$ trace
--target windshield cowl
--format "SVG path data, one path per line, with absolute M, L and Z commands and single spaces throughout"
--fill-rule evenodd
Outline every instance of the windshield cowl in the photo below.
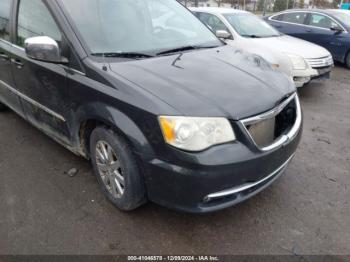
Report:
M 282 36 L 279 34 L 277 35 L 241 35 L 242 37 L 251 38 L 270 38 Z
M 157 53 L 157 55 L 161 55 L 172 54 L 185 51 L 197 50 L 204 49 L 216 48 L 220 46 L 221 45 L 217 45 L 213 46 L 187 46 L 171 49 L 167 50 Z
M 92 56 L 108 58 L 128 58 L 132 59 L 149 58 L 154 57 L 154 55 L 141 53 L 131 52 L 117 52 L 115 53 L 111 52 L 113 53 L 93 53 L 91 54 Z

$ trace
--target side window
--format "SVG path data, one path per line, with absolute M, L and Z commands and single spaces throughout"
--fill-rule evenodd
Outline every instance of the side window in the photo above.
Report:
M 1 0 L 0 3 L 0 38 L 5 40 L 10 41 L 10 30 L 9 26 L 10 26 L 9 22 L 11 10 L 12 0 Z
M 280 15 L 273 16 L 272 15 L 271 20 L 280 21 L 284 20 L 283 19 L 283 14 L 278 14 Z
M 307 17 L 307 13 L 301 12 L 297 12 L 293 13 L 284 13 L 282 21 L 291 23 L 300 24 L 304 24 L 306 17 Z
M 200 18 L 200 13 L 196 12 L 191 12 L 198 18 Z
M 200 20 L 205 24 L 211 28 L 213 32 L 215 32 L 219 30 L 224 30 L 228 32 L 230 32 L 229 30 L 223 22 L 216 16 L 211 14 L 205 13 L 201 13 L 199 17 Z
M 322 28 L 331 29 L 329 28 L 334 27 L 339 26 L 333 20 L 326 16 L 319 14 L 312 13 L 310 17 L 309 25 L 318 27 Z
M 45 5 L 41 0 L 20 0 L 18 15 L 17 39 L 16 43 L 20 46 L 24 47 L 24 41 L 28 38 L 36 36 L 47 36 L 52 38 L 60 44 L 62 40 L 62 37 L 59 29 L 49 11 Z

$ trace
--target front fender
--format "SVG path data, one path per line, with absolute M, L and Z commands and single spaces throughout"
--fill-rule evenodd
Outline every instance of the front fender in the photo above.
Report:
M 81 129 L 84 124 L 89 121 L 96 121 L 109 127 L 115 129 L 125 137 L 130 143 L 134 152 L 140 155 L 144 158 L 150 157 L 154 155 L 154 152 L 149 142 L 142 132 L 138 125 L 132 119 L 122 112 L 113 107 L 109 105 L 104 104 L 100 102 L 96 102 L 94 103 L 88 104 L 80 107 L 75 114 L 76 118 L 73 129 L 76 143 L 76 146 L 79 146 L 81 149 L 81 140 L 80 135 Z

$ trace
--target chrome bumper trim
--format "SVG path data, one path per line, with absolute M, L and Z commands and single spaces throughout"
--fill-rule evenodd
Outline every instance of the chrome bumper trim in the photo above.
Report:
M 244 191 L 249 190 L 249 189 L 257 186 L 269 180 L 282 174 L 282 173 L 286 168 L 288 164 L 292 159 L 294 157 L 294 153 L 285 163 L 272 173 L 266 177 L 256 182 L 252 183 L 248 183 L 241 186 L 218 192 L 207 195 L 204 199 L 204 202 L 209 202 L 209 201 L 237 194 Z

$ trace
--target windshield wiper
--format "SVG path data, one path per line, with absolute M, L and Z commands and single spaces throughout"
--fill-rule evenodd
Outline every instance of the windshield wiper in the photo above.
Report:
M 282 35 L 280 34 L 276 35 L 278 34 L 274 35 L 269 35 L 264 37 L 280 37 Z
M 170 54 L 175 53 L 185 51 L 201 49 L 214 48 L 219 47 L 217 46 L 200 46 L 188 45 L 190 46 L 185 46 L 171 49 L 163 51 L 159 53 L 156 54 L 159 55 Z
M 256 38 L 260 38 L 262 37 L 257 35 L 251 34 L 253 35 L 242 35 L 243 37 Z
M 92 53 L 91 55 L 95 56 L 113 58 L 148 58 L 155 57 L 152 55 L 143 53 L 131 52 L 109 52 L 105 53 Z

